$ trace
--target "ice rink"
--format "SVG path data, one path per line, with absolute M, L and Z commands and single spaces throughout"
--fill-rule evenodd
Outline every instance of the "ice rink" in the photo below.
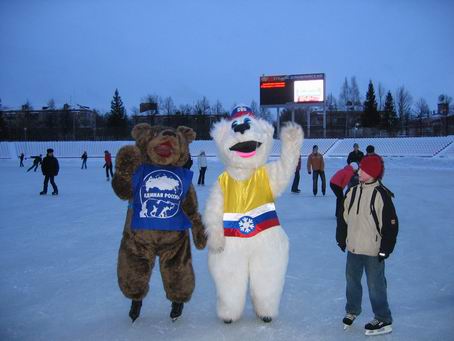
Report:
M 268 325 L 257 319 L 249 302 L 241 320 L 228 326 L 217 319 L 215 307 L 216 299 L 214 285 L 207 268 L 207 251 L 193 250 L 196 287 L 192 300 L 186 305 L 181 319 L 174 323 L 169 319 L 170 303 L 165 297 L 158 268 L 153 271 L 150 291 L 144 302 L 141 317 L 132 325 L 128 314 L 130 301 L 123 297 L 117 285 L 116 272 L 117 253 L 122 233 L 126 204 L 115 196 L 105 177 L 101 159 L 88 159 L 88 170 L 80 170 L 80 159 L 62 159 L 60 175 L 56 179 L 60 193 L 58 197 L 37 195 L 41 191 L 43 178 L 41 172 L 26 172 L 30 159 L 22 169 L 16 160 L 0 160 L 0 340 L 292 340 L 365 340 L 363 325 L 373 318 L 367 293 L 367 286 L 363 286 L 363 312 L 350 330 L 344 331 L 341 321 L 344 314 L 345 296 L 345 256 L 336 245 L 334 208 L 336 200 L 327 183 L 327 196 L 312 197 L 311 178 L 305 171 L 304 158 L 300 186 L 302 193 L 298 195 L 287 192 L 277 200 L 277 212 L 290 241 L 290 261 L 278 318 Z M 386 262 L 389 301 L 394 320 L 392 334 L 374 337 L 373 340 L 454 340 L 454 160 L 429 158 L 385 158 L 385 183 L 395 194 L 395 203 L 400 222 L 400 228 L 395 251 Z M 221 162 L 211 159 L 208 166 L 206 187 L 196 187 L 202 212 L 211 185 L 223 169 Z M 328 158 L 326 171 L 327 181 L 335 171 L 346 163 L 344 159 Z

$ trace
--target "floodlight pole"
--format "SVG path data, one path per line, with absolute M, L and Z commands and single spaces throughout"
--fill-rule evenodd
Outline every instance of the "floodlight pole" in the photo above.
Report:
M 309 106 L 309 110 L 306 111 L 306 113 L 307 119 L 306 117 L 307 125 L 307 136 L 309 139 L 310 135 L 311 119 L 311 111 Z
M 324 101 L 323 106 L 323 135 L 325 139 L 326 137 L 326 105 Z
M 280 137 L 280 109 L 281 108 L 277 107 L 277 135 L 279 139 Z
M 327 75 L 323 74 L 323 135 L 325 139 L 326 137 L 326 76 Z

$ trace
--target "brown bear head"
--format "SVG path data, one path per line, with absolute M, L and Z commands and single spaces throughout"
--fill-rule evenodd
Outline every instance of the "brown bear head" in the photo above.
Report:
M 189 157 L 189 144 L 196 138 L 196 134 L 190 127 L 180 126 L 176 129 L 170 127 L 160 126 L 150 126 L 149 124 L 143 123 L 135 126 L 132 131 L 132 137 L 136 140 L 136 145 L 141 151 L 143 162 L 159 165 L 164 165 L 183 166 L 187 161 Z

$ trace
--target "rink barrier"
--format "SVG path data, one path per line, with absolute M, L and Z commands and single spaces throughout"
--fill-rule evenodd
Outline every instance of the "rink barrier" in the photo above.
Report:
M 304 157 L 311 153 L 313 145 L 318 145 L 320 153 L 328 157 L 347 157 L 348 153 L 352 151 L 354 143 L 358 143 L 363 153 L 369 144 L 374 145 L 377 153 L 385 157 L 398 156 L 429 157 L 454 157 L 454 135 L 439 137 L 416 137 L 382 138 L 334 139 L 305 139 L 302 148 L 302 156 Z M 87 151 L 89 158 L 104 158 L 104 150 L 108 150 L 114 158 L 119 149 L 125 145 L 132 145 L 134 141 L 29 141 L 8 142 L 4 141 L 0 143 L 0 159 L 17 159 L 22 151 L 27 158 L 33 155 L 45 155 L 48 148 L 54 148 L 56 157 L 67 158 L 80 158 L 83 152 Z M 216 157 L 218 153 L 213 140 L 195 140 L 190 145 L 190 151 L 193 158 L 198 155 L 204 150 L 207 157 Z M 271 152 L 271 156 L 279 156 L 281 145 L 280 140 L 275 140 Z

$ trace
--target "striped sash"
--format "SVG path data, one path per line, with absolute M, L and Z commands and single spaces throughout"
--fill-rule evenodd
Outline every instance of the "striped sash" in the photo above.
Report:
M 247 238 L 252 237 L 269 228 L 280 225 L 275 209 L 274 203 L 267 203 L 263 205 L 244 213 L 224 213 L 223 219 L 224 231 L 224 235 L 227 237 L 236 237 Z

